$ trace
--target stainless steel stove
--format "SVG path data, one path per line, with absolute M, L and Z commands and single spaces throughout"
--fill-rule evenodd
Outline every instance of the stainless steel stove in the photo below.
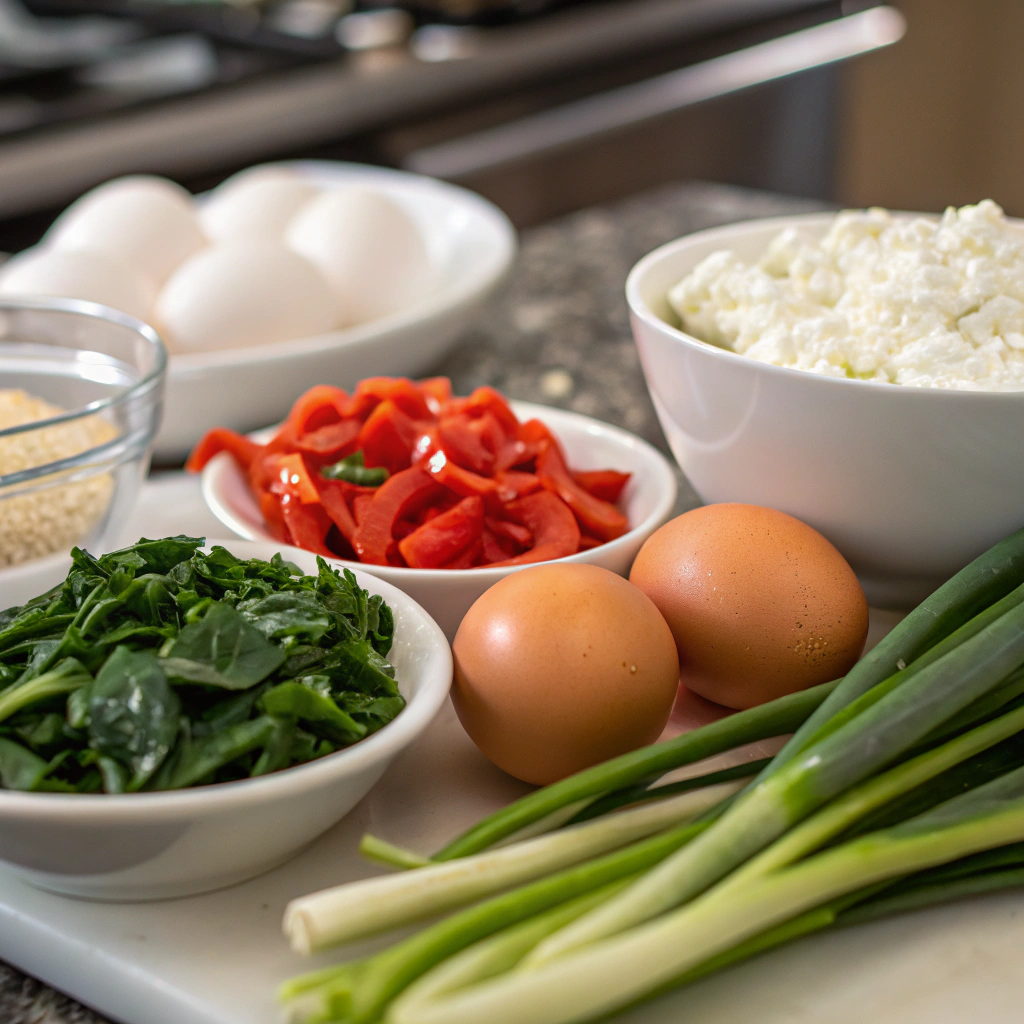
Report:
M 404 166 L 470 183 L 502 203 L 522 223 L 672 176 L 708 176 L 821 196 L 828 192 L 836 93 L 834 76 L 814 69 L 893 40 L 893 32 L 857 22 L 880 11 L 854 12 L 837 0 L 335 0 L 0 0 L 0 250 L 31 243 L 57 208 L 98 181 L 131 171 L 167 174 L 195 188 L 207 187 L 249 162 L 297 156 L 337 157 Z M 687 124 L 658 120 L 711 102 L 715 137 L 701 140 L 710 159 L 694 163 Z M 569 138 L 581 167 L 567 192 L 564 144 Z M 557 180 L 550 189 L 539 182 L 557 149 Z M 803 70 L 808 73 L 783 84 L 764 85 Z M 707 134 L 707 117 L 699 113 L 694 128 Z M 714 97 L 749 91 L 739 103 Z M 631 118 L 640 134 L 630 139 Z

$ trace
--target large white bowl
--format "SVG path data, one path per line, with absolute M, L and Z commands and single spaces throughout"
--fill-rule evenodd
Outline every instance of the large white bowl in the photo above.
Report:
M 284 417 L 296 395 L 317 382 L 349 387 L 362 378 L 375 375 L 419 375 L 435 366 L 473 320 L 484 301 L 510 268 L 516 252 L 516 233 L 506 216 L 490 202 L 467 190 L 426 177 L 388 169 L 345 163 L 312 161 L 283 164 L 319 186 L 358 184 L 384 191 L 407 210 L 421 228 L 439 280 L 427 298 L 402 311 L 368 323 L 314 337 L 276 344 L 215 352 L 171 355 L 167 378 L 164 420 L 153 454 L 157 460 L 180 461 L 207 429 L 220 425 L 245 432 Z
M 31 884 L 52 891 L 99 900 L 145 900 L 187 895 L 223 887 L 262 873 L 291 857 L 344 816 L 371 789 L 395 756 L 424 730 L 446 699 L 452 676 L 452 655 L 443 634 L 421 606 L 387 582 L 357 571 L 359 585 L 382 596 L 395 615 L 395 639 L 389 657 L 407 705 L 393 721 L 363 741 L 321 759 L 257 779 L 168 792 L 115 795 L 34 794 L 0 790 L 0 859 Z M 278 551 L 308 573 L 317 571 L 315 555 L 276 543 L 217 541 L 241 557 L 269 558 Z
M 748 222 L 696 233 L 655 249 L 632 269 L 626 287 L 633 329 L 649 390 L 670 446 L 684 472 L 704 502 L 738 501 L 774 507 L 808 522 L 832 541 L 856 569 L 872 605 L 897 608 L 913 605 L 996 541 L 1024 524 L 1024 393 L 984 393 L 921 388 L 829 377 L 765 364 L 700 341 L 679 329 L 666 292 L 711 252 L 729 248 L 744 260 L 756 260 L 778 232 L 789 226 L 823 234 L 834 217 L 816 214 Z
M 539 418 L 550 427 L 562 443 L 571 466 L 576 470 L 611 469 L 633 473 L 620 501 L 632 528 L 616 540 L 557 561 L 580 562 L 598 565 L 626 576 L 641 545 L 669 516 L 676 500 L 676 479 L 669 461 L 650 444 L 626 431 L 578 414 L 525 402 L 512 402 L 512 408 L 521 419 Z M 459 570 L 428 570 L 340 562 L 373 574 L 406 592 L 427 610 L 451 640 L 466 612 L 482 593 L 503 577 L 524 566 Z M 222 453 L 209 461 L 202 474 L 203 495 L 212 512 L 231 530 L 244 538 L 265 540 L 271 537 L 243 474 L 227 453 Z

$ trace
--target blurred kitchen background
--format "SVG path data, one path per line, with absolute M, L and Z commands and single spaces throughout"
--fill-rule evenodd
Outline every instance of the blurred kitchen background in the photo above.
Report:
M 340 158 L 403 167 L 458 181 L 492 198 L 521 226 L 675 179 L 711 179 L 856 205 L 927 209 L 994 196 L 1012 213 L 1024 214 L 1024 132 L 1017 114 L 1024 91 L 1013 52 L 1024 31 L 1024 5 L 1017 0 L 894 0 L 891 6 L 831 0 L 352 0 L 0 0 L 0 250 L 15 251 L 35 241 L 58 210 L 78 194 L 108 177 L 131 172 L 160 172 L 201 191 L 255 161 L 300 157 Z

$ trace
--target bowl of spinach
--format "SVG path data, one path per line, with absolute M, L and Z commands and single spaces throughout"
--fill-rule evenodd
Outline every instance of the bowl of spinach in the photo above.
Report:
M 38 886 L 93 898 L 146 899 L 202 891 L 247 878 L 287 858 L 341 818 L 373 785 L 395 755 L 421 733 L 446 698 L 451 679 L 451 653 L 441 631 L 421 607 L 395 588 L 367 574 L 352 572 L 299 549 L 242 540 L 208 545 L 200 538 L 150 539 L 98 558 L 76 548 L 65 583 L 23 605 L 0 613 L 0 858 Z

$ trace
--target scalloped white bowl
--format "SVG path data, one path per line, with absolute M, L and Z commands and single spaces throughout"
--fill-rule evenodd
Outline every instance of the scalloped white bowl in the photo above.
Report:
M 164 419 L 153 451 L 156 460 L 181 461 L 206 430 L 219 425 L 246 432 L 284 417 L 296 395 L 315 382 L 349 387 L 362 378 L 378 375 L 418 376 L 434 367 L 476 317 L 482 304 L 509 270 L 517 250 L 516 232 L 506 216 L 493 204 L 470 191 L 420 175 L 383 168 L 329 161 L 301 161 L 281 164 L 298 172 L 304 178 L 322 187 L 356 184 L 382 190 L 406 209 L 422 230 L 431 261 L 437 271 L 437 282 L 430 295 L 406 309 L 374 321 L 314 337 L 275 344 L 212 352 L 171 355 L 167 376 Z
M 96 900 L 125 901 L 161 899 L 214 890 L 261 874 L 293 856 L 347 814 L 376 783 L 393 759 L 422 733 L 447 698 L 452 678 L 452 653 L 440 629 L 419 604 L 385 581 L 357 570 L 359 584 L 372 593 L 380 593 L 395 615 L 395 638 L 389 657 L 407 705 L 393 721 L 357 744 L 312 762 L 255 779 L 168 792 L 109 795 L 34 794 L 0 790 L 0 860 L 29 883 L 45 890 Z M 241 557 L 269 558 L 278 551 L 306 572 L 316 573 L 316 555 L 283 544 L 209 540 L 206 548 L 219 543 Z
M 856 571 L 874 607 L 910 608 L 988 547 L 1024 524 L 1024 392 L 969 392 L 905 386 L 831 377 L 765 364 L 702 341 L 682 331 L 667 302 L 667 291 L 706 257 L 718 249 L 731 249 L 742 259 L 755 262 L 778 232 L 790 226 L 823 235 L 835 215 L 814 214 L 746 222 L 691 234 L 654 250 L 635 265 L 625 285 L 634 336 L 655 408 L 679 465 L 704 502 L 744 502 L 778 508 L 812 525 L 836 545 Z
M 672 514 L 678 486 L 670 462 L 648 442 L 624 430 L 576 413 L 514 400 L 511 407 L 521 419 L 538 418 L 545 422 L 561 441 L 573 470 L 611 469 L 633 473 L 620 502 L 632 528 L 614 541 L 556 561 L 581 562 L 600 566 L 626 576 L 641 545 Z M 404 591 L 423 606 L 452 640 L 464 615 L 482 593 L 505 576 L 524 567 L 485 568 L 461 570 L 435 570 L 400 568 L 343 561 L 339 563 L 375 575 Z M 266 540 L 271 537 L 245 478 L 229 455 L 224 452 L 209 461 L 202 474 L 202 491 L 208 506 L 222 523 L 241 537 Z

